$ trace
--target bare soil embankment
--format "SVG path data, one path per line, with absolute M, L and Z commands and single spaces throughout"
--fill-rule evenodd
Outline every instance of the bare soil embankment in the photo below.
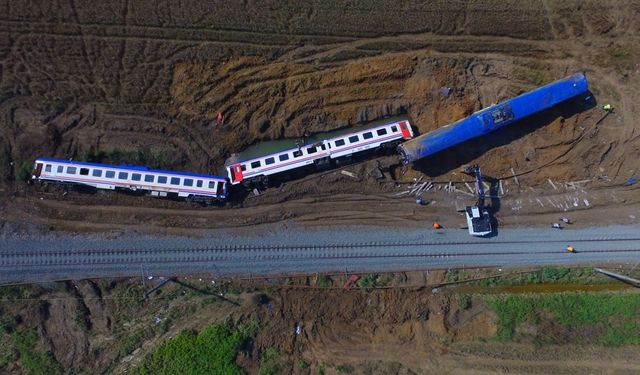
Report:
M 479 109 L 580 69 L 586 71 L 597 101 L 613 103 L 617 111 L 596 127 L 602 113 L 597 107 L 584 110 L 562 107 L 535 119 L 425 160 L 414 169 L 399 167 L 395 158 L 381 159 L 389 171 L 386 183 L 364 177 L 373 165 L 354 166 L 361 182 L 336 173 L 312 182 L 287 184 L 282 195 L 271 194 L 238 202 L 232 207 L 248 208 L 243 224 L 234 220 L 236 209 L 206 214 L 232 226 L 303 217 L 314 213 L 330 224 L 334 212 L 354 223 L 368 223 L 370 211 L 346 211 L 329 203 L 339 194 L 355 206 L 366 196 L 391 193 L 397 183 L 409 182 L 423 173 L 444 181 L 460 180 L 459 166 L 479 162 L 488 176 L 505 177 L 515 170 L 523 187 L 511 188 L 499 217 L 505 224 L 545 223 L 561 209 L 547 178 L 558 181 L 592 180 L 583 198 L 597 203 L 578 209 L 601 207 L 596 213 L 575 212 L 588 224 L 598 223 L 603 216 L 617 223 L 635 222 L 638 195 L 619 187 L 637 171 L 640 148 L 636 118 L 640 83 L 638 7 L 634 2 L 509 2 L 477 1 L 463 4 L 440 2 L 424 4 L 314 3 L 291 5 L 266 2 L 229 5 L 217 2 L 176 7 L 148 2 L 99 5 L 72 1 L 52 10 L 48 4 L 7 3 L 0 24 L 0 119 L 0 167 L 2 218 L 13 230 L 37 222 L 38 228 L 102 230 L 136 224 L 137 207 L 152 207 L 162 218 L 154 221 L 154 230 L 176 226 L 194 211 L 188 206 L 134 197 L 62 195 L 54 189 L 50 195 L 13 181 L 37 155 L 67 158 L 96 157 L 96 150 L 109 151 L 103 161 L 146 164 L 171 169 L 216 173 L 229 154 L 261 141 L 332 129 L 394 115 L 407 115 L 420 133 L 435 129 Z M 449 198 L 434 195 L 433 200 L 443 203 L 416 213 L 419 223 L 426 217 L 458 223 Z M 384 206 L 392 225 L 404 223 L 394 218 L 414 214 L 408 199 Z M 212 125 L 218 111 L 226 114 L 225 126 Z M 556 203 L 540 205 L 532 199 L 545 194 Z M 442 86 L 453 89 L 447 98 L 439 93 Z M 77 214 L 88 202 L 87 213 Z

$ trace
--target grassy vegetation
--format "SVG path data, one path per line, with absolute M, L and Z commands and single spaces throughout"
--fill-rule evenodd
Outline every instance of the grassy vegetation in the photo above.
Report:
M 250 336 L 254 334 L 256 327 L 253 325 L 233 328 L 225 324 L 216 324 L 206 328 L 198 334 L 191 331 L 185 331 L 165 342 L 144 358 L 142 362 L 133 372 L 137 374 L 229 374 L 242 374 L 241 370 L 235 362 L 236 353 Z
M 366 274 L 361 277 L 360 277 L 356 283 L 358 287 L 363 288 L 374 288 L 376 285 L 377 275 L 375 274 Z
M 28 160 L 22 162 L 17 169 L 15 173 L 15 177 L 17 181 L 21 181 L 25 182 L 29 180 L 31 178 L 34 164 L 33 160 Z
M 119 353 L 122 358 L 130 354 L 139 346 L 143 339 L 144 335 L 142 331 L 138 331 L 132 335 L 126 335 L 120 339 L 119 348 Z
M 167 158 L 165 152 L 153 152 L 147 149 L 133 150 L 123 150 L 115 148 L 111 149 L 99 149 L 92 147 L 81 152 L 78 158 L 80 161 L 101 163 L 102 162 L 116 164 L 130 164 L 143 165 L 152 168 L 163 168 L 167 162 Z
M 349 365 L 339 365 L 335 366 L 335 368 L 338 373 L 346 374 L 350 374 L 353 373 L 354 369 L 353 366 Z
M 445 275 L 445 282 L 455 282 L 459 281 L 460 277 L 460 270 L 456 269 L 448 269 Z
M 288 365 L 283 358 L 283 353 L 279 349 L 271 347 L 272 348 L 267 348 L 261 356 L 260 363 L 259 375 L 275 375 L 281 373 Z
M 25 330 L 13 332 L 13 343 L 17 351 L 20 365 L 26 374 L 32 375 L 41 374 L 45 375 L 61 374 L 62 370 L 59 364 L 50 352 L 43 352 L 36 350 L 38 338 L 37 332 L 33 329 Z
M 460 308 L 461 309 L 465 310 L 471 307 L 471 296 L 467 294 L 458 294 L 457 297 L 457 301 Z
M 543 269 L 517 275 L 500 277 L 490 278 L 468 283 L 468 285 L 477 285 L 489 287 L 494 286 L 505 286 L 548 283 L 583 284 L 588 284 L 607 283 L 612 281 L 600 275 L 591 268 L 543 267 Z M 450 282 L 488 276 L 496 273 L 492 270 L 485 270 L 480 273 L 472 270 L 449 270 L 446 275 L 446 281 Z
M 329 287 L 331 285 L 331 281 L 328 276 L 324 275 L 319 275 L 317 280 L 316 285 L 323 288 Z
M 498 334 L 498 338 L 504 340 L 511 340 L 515 338 L 516 329 L 525 322 L 536 325 L 540 323 L 542 317 L 549 313 L 553 320 L 559 324 L 567 331 L 563 333 L 563 339 L 580 342 L 584 336 L 580 333 L 587 330 L 600 344 L 608 346 L 616 346 L 629 344 L 640 345 L 640 321 L 638 317 L 640 313 L 640 294 L 565 293 L 534 296 L 526 296 L 512 295 L 487 299 L 488 304 L 497 314 L 500 320 Z M 556 338 L 551 338 L 550 342 L 558 342 Z M 548 335 L 542 338 L 549 341 Z

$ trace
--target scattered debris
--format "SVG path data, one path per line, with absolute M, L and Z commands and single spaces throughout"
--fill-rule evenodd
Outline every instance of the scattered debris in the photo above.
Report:
M 260 195 L 260 191 L 256 188 L 253 189 L 253 193 L 255 196 L 259 196 Z
M 560 220 L 565 223 L 568 224 L 573 224 L 573 223 L 569 218 L 565 217 L 561 217 Z
M 616 279 L 634 286 L 636 287 L 640 287 L 640 280 L 636 279 L 623 275 L 602 269 L 598 268 L 593 269 L 597 272 Z
M 548 178 L 549 185 L 550 184 L 553 188 L 554 190 L 558 190 L 558 189 L 555 184 L 551 181 L 552 180 Z
M 637 181 L 637 177 L 634 175 L 628 179 L 626 183 L 627 186 L 630 186 L 636 183 Z
M 450 94 L 452 90 L 450 87 L 445 87 L 447 86 L 440 88 L 439 92 L 442 96 L 446 98 L 449 97 Z
M 511 167 L 511 171 L 514 179 L 517 185 L 520 186 L 517 176 L 515 173 L 514 169 L 512 168 Z
M 456 190 L 454 186 L 454 191 L 457 193 L 461 193 L 469 196 L 475 197 L 475 194 L 469 193 L 465 191 L 461 190 Z
M 379 180 L 385 179 L 385 177 L 382 166 L 379 160 L 376 160 L 377 164 L 375 168 L 374 167 L 371 173 L 374 177 L 375 178 Z
M 343 286 L 343 290 L 349 290 L 352 286 L 353 284 L 359 280 L 360 276 L 355 274 L 353 275 L 351 275 L 347 281 Z
M 563 229 L 563 227 L 558 223 L 552 223 L 551 227 L 555 229 Z
M 356 179 L 358 178 L 357 175 L 351 172 L 344 170 L 342 170 L 341 173 L 342 174 L 353 178 Z
M 475 192 L 467 182 L 465 182 L 465 185 L 469 190 L 471 194 L 475 194 Z

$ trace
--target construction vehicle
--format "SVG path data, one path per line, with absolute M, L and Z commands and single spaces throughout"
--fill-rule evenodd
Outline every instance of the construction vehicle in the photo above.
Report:
M 491 220 L 492 220 L 491 215 L 488 209 L 485 205 L 485 192 L 482 180 L 482 174 L 479 165 L 475 165 L 467 168 L 462 172 L 475 177 L 476 181 L 476 192 L 478 195 L 478 199 L 476 205 L 472 206 L 466 206 L 464 210 L 468 227 L 469 234 L 473 236 L 485 236 L 492 233 Z

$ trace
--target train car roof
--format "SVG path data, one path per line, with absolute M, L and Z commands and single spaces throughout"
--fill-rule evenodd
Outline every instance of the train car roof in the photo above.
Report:
M 161 170 L 151 169 L 145 166 L 127 165 L 115 165 L 68 160 L 61 159 L 45 158 L 41 157 L 36 159 L 36 161 L 52 162 L 79 165 L 83 165 L 93 167 L 108 168 L 125 170 L 130 171 L 147 172 L 168 174 L 175 175 L 195 177 L 215 179 L 224 180 L 225 178 L 220 176 L 200 174 L 184 172 Z
M 324 140 L 335 138 L 343 135 L 361 132 L 366 130 L 401 121 L 410 121 L 405 117 L 395 117 L 375 121 L 363 125 L 346 127 L 326 132 L 316 133 L 307 137 L 298 139 L 284 139 L 261 142 L 251 146 L 239 153 L 234 154 L 224 162 L 226 167 L 232 164 L 241 163 L 250 160 L 260 158 L 298 148 L 298 146 L 309 146 Z M 298 145 L 296 142 L 303 140 L 305 143 Z

